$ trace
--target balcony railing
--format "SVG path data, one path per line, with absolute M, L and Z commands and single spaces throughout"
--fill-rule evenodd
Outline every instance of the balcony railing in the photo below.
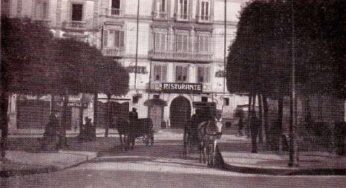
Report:
M 153 13 L 153 17 L 154 19 L 158 19 L 163 20 L 168 18 L 167 12 L 155 11 Z
M 111 16 L 122 16 L 123 14 L 123 10 L 122 10 L 118 8 L 108 8 L 110 9 L 106 9 L 106 15 Z
M 102 48 L 102 53 L 104 56 L 119 57 L 124 55 L 124 53 L 125 49 L 123 48 L 104 48 L 103 50 Z
M 85 21 L 67 21 L 69 22 L 64 22 L 64 28 L 69 29 L 83 30 L 87 28 L 87 22 Z
M 197 21 L 201 23 L 208 23 L 212 21 L 212 19 L 210 15 L 204 15 L 200 16 L 196 16 Z
M 177 21 L 188 21 L 190 16 L 189 14 L 176 14 L 175 17 Z
M 200 62 L 212 61 L 213 56 L 212 52 L 186 52 L 168 51 L 159 51 L 151 50 L 150 52 L 149 50 L 149 55 L 152 59 L 167 60 L 171 60 L 190 61 L 202 61 Z
M 42 25 L 46 27 L 49 27 L 50 20 L 48 19 L 39 19 L 35 18 L 37 19 L 33 19 L 34 22 Z

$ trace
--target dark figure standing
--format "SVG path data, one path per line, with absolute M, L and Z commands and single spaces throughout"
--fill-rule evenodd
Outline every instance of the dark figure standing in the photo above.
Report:
M 257 153 L 257 139 L 258 133 L 261 123 L 259 119 L 254 115 L 251 118 L 250 126 L 251 132 L 252 151 L 250 152 L 254 153 Z
M 47 124 L 45 128 L 45 131 L 43 135 L 43 139 L 41 147 L 44 150 L 48 150 L 51 148 L 47 148 L 48 146 L 52 144 L 56 144 L 57 140 L 57 135 L 58 137 L 57 131 L 59 124 L 58 118 L 57 118 L 55 113 L 52 113 L 49 118 L 49 122 Z
M 129 119 L 130 121 L 137 120 L 138 119 L 138 115 L 137 110 L 136 108 L 132 108 L 132 110 L 133 111 L 129 112 Z
M 238 125 L 238 134 L 239 136 L 243 136 L 243 128 L 244 124 L 243 120 L 244 116 L 244 111 L 242 109 L 238 109 L 236 112 L 235 116 L 239 118 Z
M 80 132 L 79 139 L 81 141 L 92 141 L 96 139 L 96 132 L 95 128 L 91 122 L 91 118 L 87 117 L 85 117 L 85 124 L 80 128 Z
M 84 126 L 86 130 L 85 133 L 86 131 L 87 140 L 92 141 L 96 139 L 96 130 L 92 123 L 91 122 L 91 118 L 86 117 L 85 120 L 86 121 L 85 126 Z
M 196 109 L 196 110 L 195 114 L 193 114 L 190 120 L 190 131 L 187 131 L 191 133 L 192 140 L 197 141 L 198 141 L 197 134 L 198 126 L 203 120 L 202 116 L 202 111 L 200 109 Z
M 132 110 L 133 111 L 129 112 L 130 130 L 129 139 L 130 144 L 132 144 L 131 148 L 133 149 L 135 141 L 136 134 L 135 136 L 134 134 L 135 130 L 133 129 L 136 129 L 136 122 L 138 119 L 138 115 L 137 110 L 136 108 L 132 108 Z

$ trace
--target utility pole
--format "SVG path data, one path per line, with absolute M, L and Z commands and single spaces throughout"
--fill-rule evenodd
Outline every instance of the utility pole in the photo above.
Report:
M 227 0 L 224 0 L 224 73 L 223 77 L 224 76 L 223 92 L 225 95 L 226 89 L 226 63 L 227 51 L 226 47 L 227 48 L 226 44 L 227 42 Z
M 291 12 L 292 30 L 291 43 L 292 47 L 291 51 L 292 55 L 291 70 L 291 88 L 290 101 L 290 105 L 289 134 L 289 160 L 288 165 L 289 167 L 298 166 L 297 146 L 295 145 L 297 144 L 295 139 L 296 133 L 296 128 L 297 124 L 296 117 L 297 113 L 296 112 L 296 88 L 295 84 L 296 80 L 295 75 L 296 74 L 295 69 L 296 65 L 295 58 L 295 27 L 294 6 L 294 0 L 291 0 Z
M 136 20 L 137 22 L 136 26 L 137 24 L 136 33 L 136 47 L 135 62 L 135 75 L 134 84 L 134 88 L 137 92 L 137 85 L 136 87 L 137 79 L 137 74 L 138 58 L 138 46 L 139 30 L 139 12 L 140 4 L 140 0 L 137 0 L 137 18 Z

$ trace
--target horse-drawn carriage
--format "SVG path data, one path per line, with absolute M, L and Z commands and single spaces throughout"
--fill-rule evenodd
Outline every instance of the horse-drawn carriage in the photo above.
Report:
M 152 146 L 154 143 L 154 137 L 153 124 L 151 119 L 149 118 L 143 118 L 132 120 L 130 121 L 129 119 L 125 118 L 116 118 L 115 123 L 119 134 L 121 147 L 125 150 L 129 149 L 129 148 L 133 149 L 135 142 L 136 139 L 141 139 L 146 146 Z
M 217 141 L 221 136 L 222 123 L 221 122 L 221 114 L 216 112 L 216 107 L 215 103 L 207 102 L 195 102 L 194 105 L 196 112 L 191 118 L 189 122 L 186 123 L 184 130 L 184 139 L 183 137 L 184 145 L 184 153 L 185 157 L 195 148 L 197 147 L 199 151 L 200 155 L 200 162 L 208 163 L 207 164 L 212 167 L 215 166 L 217 145 Z

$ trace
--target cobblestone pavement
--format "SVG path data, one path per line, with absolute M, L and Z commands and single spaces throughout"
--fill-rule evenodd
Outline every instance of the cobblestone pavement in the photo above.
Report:
M 274 187 L 310 187 L 319 188 L 334 187 L 332 188 L 344 187 L 346 182 L 346 178 L 342 176 L 275 176 L 261 175 L 243 174 L 225 171 L 218 169 L 211 169 L 202 164 L 198 163 L 198 159 L 197 154 L 190 155 L 186 160 L 182 156 L 182 134 L 178 131 L 172 132 L 159 132 L 155 134 L 155 143 L 153 147 L 146 147 L 139 140 L 134 150 L 124 152 L 116 148 L 112 150 L 101 152 L 99 157 L 89 162 L 76 167 L 52 173 L 8 178 L 1 180 L 0 187 L 95 187 L 175 187 L 229 187 L 233 188 L 254 187 L 258 188 L 263 187 L 267 188 Z

